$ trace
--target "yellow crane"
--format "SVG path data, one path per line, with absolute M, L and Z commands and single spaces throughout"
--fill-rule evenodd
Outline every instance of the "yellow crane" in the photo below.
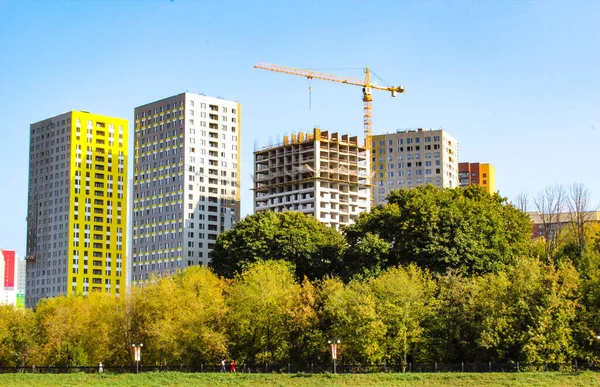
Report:
M 372 132 L 372 90 L 382 90 L 391 92 L 391 97 L 396 97 L 397 93 L 404 93 L 404 86 L 383 86 L 375 84 L 371 81 L 371 73 L 369 67 L 365 68 L 365 80 L 355 78 L 340 76 L 332 74 L 277 65 L 264 63 L 257 63 L 254 68 L 276 72 L 306 77 L 308 79 L 317 79 L 353 85 L 362 87 L 363 95 L 364 117 L 364 124 L 365 146 L 370 147 Z

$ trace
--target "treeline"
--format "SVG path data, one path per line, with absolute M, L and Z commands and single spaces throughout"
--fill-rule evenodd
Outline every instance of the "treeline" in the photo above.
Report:
M 282 363 L 326 363 L 330 361 L 328 338 L 340 339 L 339 361 L 346 363 L 493 362 L 519 361 L 524 363 L 563 362 L 575 360 L 598 361 L 600 345 L 596 338 L 599 326 L 600 286 L 599 278 L 584 278 L 568 263 L 546 264 L 532 258 L 523 258 L 504 271 L 468 277 L 454 272 L 434 275 L 413 265 L 390 268 L 375 275 L 357 277 L 346 283 L 337 278 L 297 282 L 292 265 L 283 261 L 265 261 L 251 264 L 231 281 L 217 276 L 208 268 L 194 267 L 135 290 L 130 296 L 116 299 L 100 293 L 43 300 L 35 311 L 14 309 L 6 306 L 0 308 L 0 366 L 66 366 L 103 364 L 108 365 L 129 365 L 132 360 L 131 344 L 143 343 L 143 363 L 149 365 L 184 365 L 217 364 L 224 358 L 247 364 Z
M 326 363 L 331 360 L 327 339 L 340 339 L 339 361 L 346 363 L 518 362 L 533 363 L 600 360 L 600 228 L 592 222 L 584 225 L 583 234 L 573 231 L 577 224 L 561 226 L 561 243 L 548 257 L 545 238 L 531 239 L 532 226 L 527 216 L 500 196 L 488 194 L 478 188 L 447 190 L 426 187 L 393 192 L 387 204 L 362 215 L 343 234 L 299 213 L 261 213 L 249 216 L 219 237 L 210 268 L 191 267 L 173 276 L 158 279 L 117 299 L 99 293 L 42 300 L 34 311 L 0 307 L 0 366 L 127 365 L 133 362 L 132 344 L 143 343 L 142 358 L 146 365 L 183 365 L 218 364 L 223 358 L 235 360 L 237 364 L 292 363 Z

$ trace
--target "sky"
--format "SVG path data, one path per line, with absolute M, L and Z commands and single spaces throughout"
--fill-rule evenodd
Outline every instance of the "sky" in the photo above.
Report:
M 600 1 L 356 1 L 352 0 L 198 1 L 22 1 L 0 0 L 0 185 L 0 247 L 25 255 L 29 133 L 29 124 L 67 111 L 80 110 L 129 119 L 132 125 L 134 107 L 186 91 L 238 101 L 242 103 L 242 215 L 252 214 L 253 149 L 280 141 L 285 133 L 311 132 L 313 127 L 355 135 L 363 135 L 361 88 L 254 69 L 258 61 L 363 78 L 362 68 L 369 67 L 388 84 L 405 86 L 405 93 L 393 98 L 386 92 L 373 92 L 373 134 L 412 128 L 443 128 L 459 141 L 459 161 L 492 163 L 497 169 L 497 186 L 501 195 L 513 200 L 520 191 L 534 196 L 548 185 L 582 183 L 591 191 L 593 205 L 600 204 L 600 176 L 596 169 L 600 142 Z M 310 110 L 308 86 L 313 86 Z

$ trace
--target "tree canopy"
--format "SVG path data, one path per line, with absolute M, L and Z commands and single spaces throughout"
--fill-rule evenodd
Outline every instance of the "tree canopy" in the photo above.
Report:
M 223 233 L 219 237 L 211 254 L 211 261 L 210 265 L 217 274 L 230 278 L 241 271 L 245 266 L 258 260 L 283 260 L 294 264 L 296 277 L 302 279 L 305 275 L 312 280 L 334 272 L 340 264 L 340 260 L 346 246 L 344 238 L 338 231 L 323 224 L 314 218 L 298 212 L 289 212 L 277 213 L 266 211 L 247 216 L 233 228 Z
M 370 256 L 376 258 L 362 264 L 374 267 L 386 267 L 413 263 L 436 272 L 443 272 L 450 268 L 469 275 L 478 273 L 495 272 L 514 263 L 516 258 L 528 252 L 531 242 L 531 229 L 529 217 L 497 194 L 489 194 L 483 188 L 476 186 L 454 189 L 439 189 L 430 185 L 393 191 L 388 198 L 388 204 L 376 207 L 360 216 L 356 223 L 344 229 L 352 253 L 367 241 L 367 246 L 375 247 L 379 246 L 379 250 L 369 249 Z M 388 246 L 386 251 L 377 240 L 385 241 Z

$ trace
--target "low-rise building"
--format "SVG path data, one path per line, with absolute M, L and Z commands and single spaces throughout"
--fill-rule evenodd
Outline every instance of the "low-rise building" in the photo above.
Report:
M 543 214 L 539 212 L 527 212 L 532 222 L 532 237 L 535 238 L 555 233 L 556 232 L 560 232 L 563 228 L 576 219 L 576 214 L 571 212 L 551 214 Z M 580 219 L 583 219 L 585 223 L 592 222 L 600 222 L 600 211 L 587 211 L 582 213 Z M 545 232 L 549 227 L 550 229 L 548 234 Z

